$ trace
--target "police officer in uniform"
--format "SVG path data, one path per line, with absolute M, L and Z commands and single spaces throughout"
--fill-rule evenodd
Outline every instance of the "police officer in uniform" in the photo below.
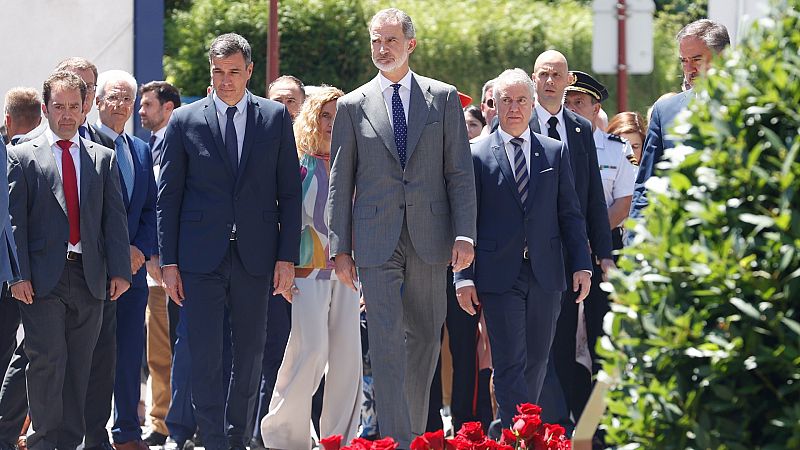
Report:
M 615 250 L 622 249 L 623 222 L 627 218 L 631 203 L 634 185 L 638 169 L 634 164 L 635 158 L 629 142 L 617 135 L 607 133 L 593 126 L 593 135 L 597 151 L 597 156 L 612 235 L 612 243 Z M 580 71 L 572 71 L 575 82 L 566 88 L 564 106 L 587 119 L 590 123 L 594 124 L 601 108 L 601 103 L 608 98 L 608 91 L 601 83 L 588 74 Z M 602 322 L 605 314 L 609 309 L 608 293 L 599 288 L 599 283 L 593 283 L 590 293 L 584 303 L 585 340 L 580 338 L 582 331 L 579 324 L 579 346 L 582 341 L 587 342 L 592 367 L 592 374 L 596 373 L 599 367 L 595 362 L 595 343 L 602 333 Z M 593 279 L 598 280 L 605 278 L 596 260 Z M 581 392 L 590 392 L 590 389 L 580 389 Z

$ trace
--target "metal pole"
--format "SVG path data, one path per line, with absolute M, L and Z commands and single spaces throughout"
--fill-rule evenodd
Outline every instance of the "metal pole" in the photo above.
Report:
M 267 85 L 279 77 L 279 51 L 280 45 L 278 27 L 278 0 L 270 0 L 269 15 L 267 51 Z
M 628 88 L 627 83 L 626 39 L 626 9 L 625 0 L 618 0 L 617 7 L 618 31 L 618 58 L 617 99 L 617 108 L 619 112 L 628 111 L 627 98 L 627 92 Z

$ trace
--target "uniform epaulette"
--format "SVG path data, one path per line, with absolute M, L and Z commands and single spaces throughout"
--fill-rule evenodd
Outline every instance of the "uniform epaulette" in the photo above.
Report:
M 607 135 L 609 140 L 616 141 L 622 143 L 626 142 L 625 141 L 621 136 L 614 134 L 612 134 L 608 133 Z
M 630 163 L 634 165 L 635 166 L 639 166 L 639 162 L 634 153 L 629 153 L 631 154 L 626 155 L 626 157 Z

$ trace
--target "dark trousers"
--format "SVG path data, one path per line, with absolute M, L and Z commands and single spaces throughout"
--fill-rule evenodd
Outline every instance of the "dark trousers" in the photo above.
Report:
M 240 258 L 236 241 L 231 241 L 229 249 L 219 266 L 211 273 L 182 272 L 189 347 L 191 357 L 192 399 L 196 419 L 204 446 L 209 450 L 226 450 L 230 447 L 247 445 L 252 434 L 251 424 L 256 405 L 266 331 L 266 322 L 270 284 L 270 275 L 252 276 L 244 267 Z M 233 365 L 228 394 L 226 400 L 223 377 L 223 336 L 225 311 L 228 307 L 232 342 Z
M 185 309 L 179 307 L 178 318 L 174 321 L 177 339 L 173 348 L 173 357 L 171 373 L 171 403 L 165 421 L 171 437 L 177 442 L 181 443 L 193 438 L 197 428 L 192 401 L 192 395 L 191 356 L 188 339 L 188 328 Z M 226 308 L 222 335 L 223 343 L 223 353 L 222 357 L 224 394 L 226 398 L 230 380 L 232 360 L 231 349 L 231 335 L 229 323 L 229 315 Z
M 17 347 L 10 361 L 0 388 L 0 444 L 15 445 L 28 412 L 28 403 L 26 385 L 25 370 L 28 364 L 28 360 L 23 348 L 24 344 L 24 339 Z M 17 312 L 19 307 L 14 305 Z
M 84 429 L 84 409 L 92 356 L 102 323 L 103 302 L 93 297 L 85 281 L 82 263 L 78 261 L 68 261 L 55 288 L 45 296 L 37 296 L 31 305 L 20 304 L 20 312 L 25 332 L 25 351 L 30 361 L 26 373 L 29 398 L 29 406 L 33 432 L 28 437 L 28 448 L 32 450 L 74 449 L 83 441 Z
M 498 405 L 498 414 L 503 426 L 510 426 L 518 404 L 526 402 L 536 403 L 543 385 L 549 353 L 560 309 L 560 293 L 543 291 L 532 271 L 529 260 L 525 260 L 511 289 L 500 294 L 478 293 L 485 316 L 492 350 L 495 393 Z
M 92 357 L 89 379 L 90 388 L 87 392 L 85 414 L 85 444 L 87 448 L 96 447 L 109 442 L 109 438 L 106 426 L 111 413 L 111 400 L 114 389 L 114 378 L 116 369 L 117 351 L 116 335 L 117 331 L 117 301 L 104 300 L 103 307 L 102 325 Z M 137 367 L 137 375 L 140 369 Z
M 20 322 L 19 310 L 17 305 L 18 301 L 12 298 L 6 283 L 2 283 L 2 293 L 0 293 L 0 372 L 5 371 L 17 346 L 16 337 L 17 332 Z
M 144 354 L 145 335 L 144 330 L 144 322 L 149 290 L 145 284 L 130 289 L 117 300 L 117 321 L 116 334 L 117 356 L 114 386 L 114 402 L 115 414 L 112 434 L 114 442 L 121 443 L 133 441 L 142 439 L 138 411 L 141 393 L 141 367 Z

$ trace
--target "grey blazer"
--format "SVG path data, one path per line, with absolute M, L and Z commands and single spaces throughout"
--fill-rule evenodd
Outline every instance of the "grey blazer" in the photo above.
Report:
M 0 190 L 0 283 L 9 281 L 19 276 L 19 270 L 16 255 L 16 247 L 12 230 L 9 213 L 9 198 L 7 190 L 4 188 Z M 0 139 L 0 161 L 7 160 L 6 146 Z M 7 172 L 0 170 L 0 186 L 8 185 Z
M 449 260 L 455 236 L 465 236 L 474 240 L 476 235 L 476 197 L 470 151 L 463 114 L 457 92 L 453 86 L 414 74 L 412 78 L 408 117 L 407 160 L 405 171 L 401 167 L 395 145 L 393 131 L 377 78 L 339 99 L 332 135 L 331 175 L 327 215 L 329 226 L 330 257 L 343 253 L 352 254 L 358 267 L 375 267 L 387 261 L 397 246 L 404 220 L 416 252 L 427 264 L 442 264 Z
M 36 297 L 45 296 L 55 287 L 63 271 L 69 236 L 69 225 L 63 187 L 54 156 L 44 134 L 32 140 L 14 147 L 9 152 L 8 174 L 10 185 L 10 215 L 17 246 L 21 280 L 31 280 Z M 126 212 L 121 192 L 118 169 L 114 151 L 88 140 L 81 139 L 80 160 L 80 228 L 84 277 L 93 296 L 99 300 L 107 299 L 107 279 L 117 276 L 131 281 L 129 244 Z

